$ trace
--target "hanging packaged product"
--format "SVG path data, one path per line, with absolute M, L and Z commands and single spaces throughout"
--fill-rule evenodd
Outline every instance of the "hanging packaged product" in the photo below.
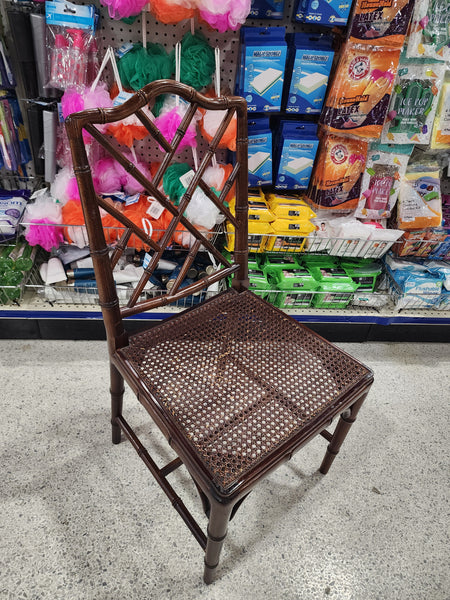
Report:
M 248 18 L 256 18 L 261 19 L 266 18 L 271 19 L 278 20 L 283 18 L 284 8 L 285 3 L 284 0 L 251 0 L 251 10 Z
M 384 121 L 387 111 L 400 57 L 400 49 L 348 43 L 342 49 L 335 77 L 327 97 L 320 121 L 328 131 L 344 133 L 361 137 L 376 139 L 380 137 Z
M 437 227 L 441 224 L 442 218 L 441 185 L 439 164 L 435 162 L 430 162 L 426 164 L 416 163 L 409 166 L 400 186 L 397 214 L 397 225 L 400 230 L 414 230 L 431 227 Z
M 430 145 L 431 149 L 450 149 L 450 82 L 445 82 L 442 87 L 434 122 Z
M 431 58 L 441 60 L 448 62 L 450 59 L 450 3 L 446 0 L 417 0 L 415 6 L 414 13 L 409 35 L 408 44 L 406 50 L 408 57 L 416 57 Z
M 390 217 L 397 200 L 401 179 L 406 171 L 408 161 L 414 147 L 413 145 L 405 145 L 397 146 L 377 143 L 373 142 L 369 150 L 361 186 L 361 196 L 354 216 L 364 219 L 380 219 Z
M 336 210 L 354 210 L 358 203 L 361 191 L 361 181 L 368 149 L 368 142 L 354 138 L 347 138 L 327 134 L 322 136 L 314 169 L 308 190 L 307 196 L 316 208 Z
M 248 183 L 249 187 L 255 187 L 272 184 L 272 134 L 268 117 L 255 117 L 248 120 Z
M 367 43 L 402 48 L 411 18 L 414 6 L 414 0 L 379 0 L 356 0 L 352 16 L 349 23 L 349 41 L 359 43 Z
M 243 27 L 241 31 L 240 70 L 237 80 L 237 94 L 242 96 L 246 99 L 249 112 L 267 112 L 280 111 L 284 78 L 287 49 L 285 38 L 285 27 Z
M 296 121 L 280 121 L 274 145 L 275 151 L 275 167 L 274 172 L 275 188 L 281 190 L 291 189 L 289 190 L 307 189 L 311 175 L 319 143 L 316 132 L 317 128 L 316 124 Z
M 441 88 L 445 69 L 445 63 L 424 59 L 402 59 L 398 74 L 390 101 L 388 116 L 383 128 L 382 143 L 405 144 L 429 144 L 438 102 L 439 92 Z
M 299 0 L 295 13 L 295 20 L 300 22 L 318 24 L 331 27 L 338 26 L 343 26 L 347 24 L 350 11 L 352 4 L 351 0 Z
M 289 46 L 286 73 L 291 75 L 286 80 L 284 91 L 283 106 L 288 113 L 303 114 L 320 114 L 324 102 L 334 55 L 331 36 L 296 33 L 285 36 Z
M 50 0 L 45 3 L 47 46 L 49 58 L 48 62 L 50 66 L 49 81 L 46 87 L 50 87 L 64 90 L 68 88 L 82 88 L 88 83 L 87 79 L 89 58 L 89 54 L 95 51 L 93 40 L 98 18 L 98 9 L 93 5 L 82 6 L 68 2 L 54 1 Z

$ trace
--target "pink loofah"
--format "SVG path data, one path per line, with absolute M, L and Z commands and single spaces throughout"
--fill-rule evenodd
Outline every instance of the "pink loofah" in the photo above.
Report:
M 111 98 L 107 88 L 105 84 L 101 83 L 92 91 L 88 88 L 83 95 L 84 99 L 84 109 L 91 109 L 100 107 L 105 108 L 109 108 L 113 106 L 113 102 Z
M 148 0 L 101 0 L 101 4 L 108 7 L 108 11 L 111 18 L 119 20 L 120 19 L 138 15 L 146 6 L 148 4 Z
M 52 220 L 45 218 L 34 220 L 29 226 L 25 238 L 31 246 L 39 245 L 47 251 L 51 251 L 53 248 L 58 247 L 60 243 L 64 241 L 63 231 L 62 227 L 50 226 L 53 224 Z
M 68 198 L 71 200 L 80 200 L 79 190 L 78 188 L 78 184 L 75 176 L 69 179 L 66 190 Z
M 122 186 L 121 179 L 121 175 L 118 171 L 117 166 L 121 167 L 112 157 L 105 157 L 107 158 L 100 159 L 93 169 L 95 174 L 95 188 L 97 193 L 113 193 L 121 190 Z
M 61 99 L 61 108 L 64 119 L 66 119 L 69 115 L 73 113 L 82 111 L 84 108 L 84 99 L 82 94 L 77 91 L 73 89 L 67 89 L 64 93 Z
M 201 18 L 213 28 L 220 32 L 224 32 L 231 29 L 235 31 L 244 23 L 250 12 L 251 6 L 251 0 L 198 0 L 198 6 Z
M 155 124 L 167 141 L 171 142 L 183 118 L 183 112 L 179 107 L 175 107 L 170 110 L 161 114 L 155 120 Z M 180 151 L 188 147 L 197 148 L 196 131 L 195 124 L 191 123 L 176 150 Z M 160 150 L 163 151 L 165 150 L 160 146 Z

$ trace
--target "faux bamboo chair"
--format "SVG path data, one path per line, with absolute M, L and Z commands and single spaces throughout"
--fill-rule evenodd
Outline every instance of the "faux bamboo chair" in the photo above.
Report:
M 71 115 L 66 123 L 93 259 L 110 355 L 112 414 L 112 442 L 118 445 L 123 431 L 205 552 L 204 581 L 209 584 L 213 579 L 229 521 L 243 500 L 260 480 L 319 433 L 329 442 L 320 472 L 327 473 L 373 382 L 372 372 L 356 360 L 248 290 L 247 253 L 247 112 L 245 100 L 239 97 L 207 98 L 187 86 L 171 81 L 160 81 L 149 84 L 123 105 L 112 109 L 94 109 Z M 174 217 L 161 240 L 156 242 L 101 198 L 96 195 L 82 135 L 84 129 L 90 134 Z M 224 112 L 222 122 L 177 208 L 157 187 L 198 107 Z M 165 155 L 152 181 L 148 180 L 96 126 L 117 121 L 134 113 L 153 137 L 165 149 Z M 183 214 L 197 186 L 221 209 L 236 230 L 233 263 L 224 257 L 209 239 L 187 221 Z M 164 467 L 157 466 L 122 414 L 124 379 L 164 434 L 177 457 Z M 144 300 L 138 298 L 180 222 L 195 238 L 175 283 L 168 294 Z M 191 295 L 219 280 L 232 276 L 231 288 L 138 334 L 127 336 L 123 319 Z M 111 271 L 134 233 L 151 249 L 152 257 L 127 305 L 120 307 Z M 234 114 L 237 118 L 236 159 L 234 168 L 219 198 L 203 183 L 202 176 Z M 141 110 L 145 105 L 153 106 L 154 98 L 165 93 L 177 94 L 190 104 L 174 140 L 166 140 Z M 197 488 L 209 523 L 205 534 L 167 480 L 167 476 L 184 463 Z M 207 249 L 220 266 L 215 272 L 186 287 L 179 287 L 200 249 Z M 105 240 L 100 217 L 100 207 L 123 223 L 125 229 L 111 256 Z M 235 185 L 236 211 L 232 215 L 224 201 L 232 185 Z M 340 414 L 334 434 L 325 429 Z

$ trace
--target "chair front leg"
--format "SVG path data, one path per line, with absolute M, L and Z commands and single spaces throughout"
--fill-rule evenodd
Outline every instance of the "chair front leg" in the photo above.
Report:
M 224 505 L 214 500 L 210 500 L 211 508 L 207 532 L 207 542 L 205 554 L 204 582 L 210 584 L 214 579 L 214 575 L 219 562 L 220 555 L 227 532 L 228 524 L 232 510 L 233 504 Z
M 355 422 L 358 412 L 367 396 L 367 392 L 340 415 L 339 420 L 330 442 L 327 448 L 325 456 L 319 470 L 323 474 L 327 474 L 345 439 L 353 423 Z
M 121 431 L 120 427 L 116 422 L 116 418 L 122 414 L 124 387 L 124 381 L 123 377 L 112 363 L 110 363 L 110 383 L 111 405 L 112 442 L 114 444 L 119 444 L 121 440 Z

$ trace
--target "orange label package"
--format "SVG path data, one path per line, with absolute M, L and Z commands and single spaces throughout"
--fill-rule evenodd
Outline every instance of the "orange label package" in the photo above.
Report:
M 412 15 L 414 4 L 414 0 L 356 0 L 355 6 L 349 27 L 349 41 L 354 42 L 394 46 L 400 48 L 403 46 L 409 23 Z
M 396 48 L 347 43 L 343 48 L 333 83 L 321 115 L 321 122 L 327 131 L 333 132 L 346 133 L 360 137 L 377 139 L 380 137 L 389 102 L 398 65 L 401 50 Z
M 356 208 L 360 196 L 362 176 L 368 150 L 368 142 L 354 138 L 346 138 L 329 134 L 322 136 L 315 167 L 307 195 L 310 201 L 318 208 L 337 210 L 352 210 Z

